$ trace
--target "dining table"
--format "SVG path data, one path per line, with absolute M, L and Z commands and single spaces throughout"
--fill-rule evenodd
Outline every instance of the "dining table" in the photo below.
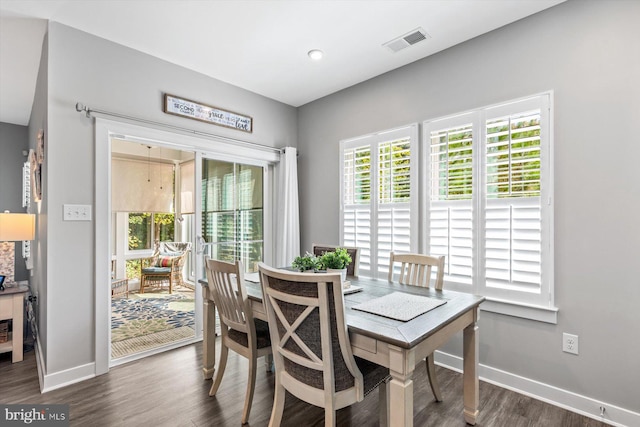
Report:
M 344 296 L 345 316 L 353 354 L 357 356 L 388 368 L 391 377 L 387 397 L 389 401 L 387 419 L 390 426 L 413 426 L 413 408 L 414 390 L 412 377 L 416 366 L 458 332 L 463 330 L 463 416 L 467 424 L 475 425 L 478 414 L 479 396 L 478 357 L 478 310 L 485 297 L 466 293 L 400 284 L 383 279 L 348 277 L 352 290 L 347 289 Z M 407 321 L 398 320 L 358 309 L 358 305 L 397 293 L 408 294 L 447 301 L 427 312 Z M 205 279 L 201 280 L 204 304 L 203 373 L 206 379 L 212 378 L 215 370 L 215 305 Z M 262 289 L 256 275 L 245 275 L 245 285 L 255 318 L 267 321 Z

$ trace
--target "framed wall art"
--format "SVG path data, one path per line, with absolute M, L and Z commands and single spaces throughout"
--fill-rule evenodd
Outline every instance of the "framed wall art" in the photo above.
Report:
M 37 138 L 36 155 L 38 164 L 42 164 L 44 161 L 44 132 L 41 128 L 38 133 Z
M 31 180 L 33 192 L 33 201 L 38 202 L 42 200 L 42 187 L 41 178 L 42 163 L 38 163 L 37 155 L 34 150 L 29 150 L 29 160 L 31 171 Z
M 165 93 L 163 110 L 165 113 L 189 118 L 250 133 L 253 131 L 253 121 L 252 117 L 229 111 L 187 99 Z

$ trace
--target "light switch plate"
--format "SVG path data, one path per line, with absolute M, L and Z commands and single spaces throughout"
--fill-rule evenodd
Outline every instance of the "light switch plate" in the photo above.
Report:
M 91 205 L 77 205 L 65 204 L 63 207 L 64 214 L 63 219 L 65 221 L 91 221 Z

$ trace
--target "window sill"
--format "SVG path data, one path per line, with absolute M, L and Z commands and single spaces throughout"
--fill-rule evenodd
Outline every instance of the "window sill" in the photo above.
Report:
M 494 313 L 518 317 L 553 324 L 557 324 L 557 318 L 558 308 L 554 307 L 546 307 L 519 303 L 491 298 L 487 298 L 480 306 L 481 310 Z
M 154 249 L 146 249 L 142 250 L 134 251 L 129 251 L 125 252 L 125 256 L 124 257 L 126 261 L 132 260 L 143 259 L 152 257 L 154 253 Z

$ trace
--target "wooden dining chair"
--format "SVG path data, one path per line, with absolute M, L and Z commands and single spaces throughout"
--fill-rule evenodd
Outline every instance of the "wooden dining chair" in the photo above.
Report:
M 338 248 L 342 248 L 346 249 L 352 261 L 347 267 L 347 276 L 358 277 L 359 269 L 360 248 L 356 247 L 338 246 L 319 244 L 312 244 L 312 253 L 317 256 L 320 256 L 326 252 L 334 251 Z
M 380 385 L 379 399 L 381 424 L 386 426 L 388 410 L 387 403 L 388 369 L 353 356 L 345 319 L 345 313 L 340 274 L 305 274 L 273 269 L 261 263 L 259 268 L 265 306 L 269 323 L 274 352 L 274 359 L 276 371 L 276 385 L 273 407 L 269 427 L 279 427 L 283 416 L 286 391 L 306 402 L 325 409 L 325 426 L 336 426 L 336 410 L 346 407 L 363 400 L 366 395 Z
M 391 251 L 388 276 L 388 280 L 392 283 L 394 275 L 394 269 L 398 263 L 400 264 L 398 282 L 402 284 L 425 287 L 429 287 L 433 281 L 433 288 L 437 290 L 442 290 L 443 286 L 444 268 L 445 256 L 434 256 L 419 254 L 398 254 Z M 435 373 L 434 354 L 432 353 L 427 356 L 425 361 L 429 382 L 436 401 L 442 401 L 442 397 Z M 431 272 L 435 267 L 435 277 Z
M 242 424 L 247 423 L 251 409 L 254 391 L 257 366 L 257 358 L 271 353 L 271 344 L 269 330 L 267 322 L 253 318 L 251 307 L 244 284 L 243 264 L 238 260 L 233 264 L 228 262 L 218 261 L 207 258 L 205 262 L 208 281 L 208 286 L 219 314 L 221 330 L 221 352 L 217 372 L 212 386 L 208 395 L 214 396 L 220 386 L 226 366 L 229 348 L 249 360 L 249 373 L 245 401 L 242 418 Z

